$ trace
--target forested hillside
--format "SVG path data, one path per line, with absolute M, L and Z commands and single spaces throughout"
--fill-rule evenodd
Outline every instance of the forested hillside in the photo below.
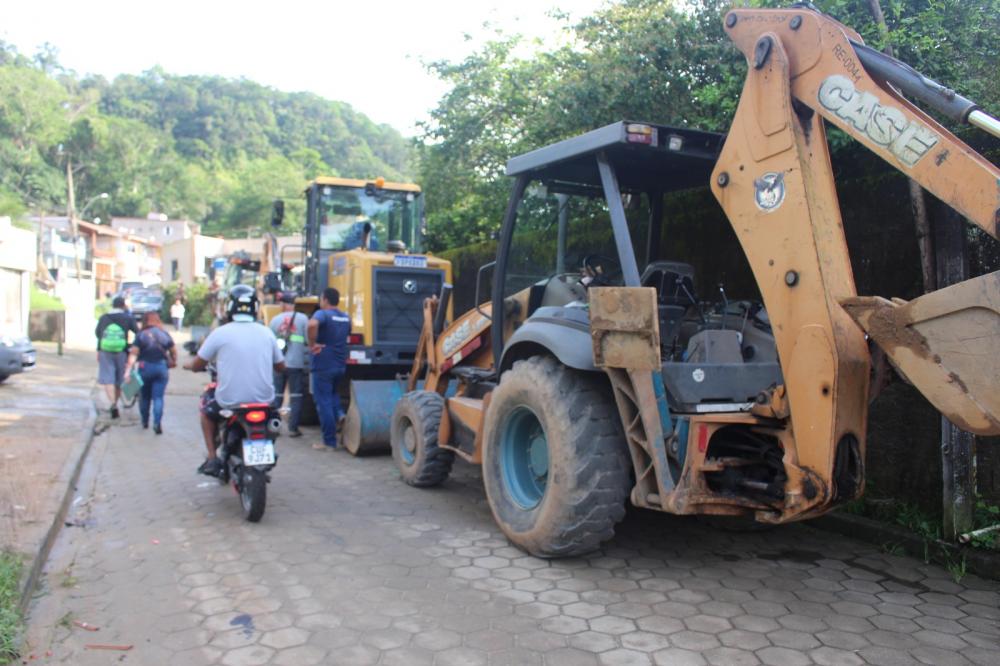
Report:
M 277 195 L 293 201 L 288 221 L 293 226 L 302 222 L 294 200 L 305 181 L 319 174 L 402 179 L 409 178 L 411 143 L 388 125 L 378 125 L 345 103 L 326 100 L 311 93 L 285 93 L 249 81 L 199 76 L 173 76 L 157 68 L 137 76 L 123 75 L 110 82 L 100 77 L 81 77 L 60 67 L 52 52 L 42 52 L 30 58 L 3 44 L 0 49 L 0 215 L 39 209 L 66 211 L 66 167 L 72 169 L 78 210 L 94 195 L 107 191 L 111 197 L 93 202 L 86 216 L 143 216 L 151 210 L 204 222 L 209 232 L 233 232 L 267 223 L 270 201 Z

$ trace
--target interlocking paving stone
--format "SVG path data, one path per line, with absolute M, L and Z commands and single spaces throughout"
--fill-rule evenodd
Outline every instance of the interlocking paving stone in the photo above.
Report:
M 91 484 L 79 492 L 90 500 L 92 527 L 63 532 L 53 554 L 49 576 L 71 568 L 77 584 L 68 588 L 54 585 L 34 603 L 29 639 L 65 664 L 105 664 L 107 657 L 82 648 L 92 637 L 58 627 L 65 612 L 102 627 L 101 641 L 134 643 L 130 663 L 223 664 L 430 666 L 466 665 L 511 666 L 817 664 L 825 666 L 1000 663 L 1000 585 L 970 576 L 957 583 L 944 569 L 798 525 L 745 534 L 719 531 L 695 520 L 631 510 L 612 541 L 590 556 L 552 561 L 527 555 L 505 541 L 486 505 L 478 469 L 457 462 L 451 478 L 438 489 L 420 490 L 401 484 L 390 457 L 352 458 L 344 453 L 313 452 L 307 440 L 278 440 L 281 462 L 273 474 L 266 517 L 256 526 L 243 522 L 233 492 L 192 472 L 200 456 L 192 396 L 169 395 L 165 436 L 154 439 L 135 428 L 117 427 L 97 439 L 89 465 Z M 157 451 L 155 466 L 135 450 Z

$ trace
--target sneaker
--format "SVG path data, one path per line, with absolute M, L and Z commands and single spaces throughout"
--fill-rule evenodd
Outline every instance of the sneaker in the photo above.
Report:
M 299 430 L 290 430 L 288 433 L 288 437 L 293 438 L 297 438 L 303 436 L 303 433 Z
M 149 424 L 147 422 L 143 422 L 142 424 L 142 428 L 144 429 L 148 429 L 149 428 Z
M 153 428 L 155 434 L 160 435 L 163 433 L 162 428 L 159 424 L 155 424 Z
M 314 443 L 311 447 L 315 450 L 325 451 L 330 450 L 336 450 L 336 445 L 328 445 L 324 443 Z
M 212 458 L 204 461 L 202 465 L 198 468 L 197 472 L 206 475 L 218 477 L 223 470 L 223 466 L 221 462 L 218 458 Z
M 113 419 L 118 419 L 120 416 L 119 410 L 118 410 L 117 406 L 112 406 L 109 411 L 110 411 L 110 417 Z

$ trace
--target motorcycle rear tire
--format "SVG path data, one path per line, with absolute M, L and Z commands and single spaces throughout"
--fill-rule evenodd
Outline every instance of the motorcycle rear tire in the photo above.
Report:
M 245 519 L 249 522 L 260 522 L 265 510 L 266 498 L 266 479 L 263 472 L 252 469 L 243 469 L 240 473 L 240 497 Z

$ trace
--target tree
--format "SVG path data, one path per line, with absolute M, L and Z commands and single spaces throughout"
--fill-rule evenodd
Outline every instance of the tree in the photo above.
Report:
M 68 102 L 69 96 L 63 87 L 41 71 L 16 63 L 0 66 L 0 165 L 0 187 L 18 195 L 25 206 L 45 205 L 49 206 L 66 199 L 61 170 L 47 159 L 68 130 L 69 124 L 63 106 Z
M 727 132 L 746 76 L 746 61 L 722 31 L 723 17 L 733 4 L 727 0 L 694 0 L 680 4 L 669 0 L 623 0 L 609 5 L 575 25 L 564 24 L 570 43 L 555 49 L 523 55 L 525 44 L 516 37 L 501 35 L 461 62 L 435 62 L 429 68 L 451 86 L 431 114 L 432 121 L 423 126 L 419 150 L 421 181 L 426 190 L 431 245 L 437 249 L 482 241 L 499 225 L 510 184 L 502 175 L 504 163 L 514 155 L 621 119 L 639 120 Z M 1000 28 L 1000 0 L 895 0 L 887 5 L 888 31 L 882 34 L 868 12 L 867 0 L 819 0 L 819 8 L 861 33 L 876 48 L 887 41 L 894 45 L 898 56 L 932 77 L 976 99 L 985 108 L 1000 109 L 1000 77 L 995 76 L 1000 53 L 995 37 Z M 829 132 L 835 162 L 848 159 L 862 174 L 884 173 L 887 167 L 841 132 Z M 755 1 L 752 5 L 786 7 L 787 0 Z M 963 137 L 976 138 L 970 131 L 959 128 Z

